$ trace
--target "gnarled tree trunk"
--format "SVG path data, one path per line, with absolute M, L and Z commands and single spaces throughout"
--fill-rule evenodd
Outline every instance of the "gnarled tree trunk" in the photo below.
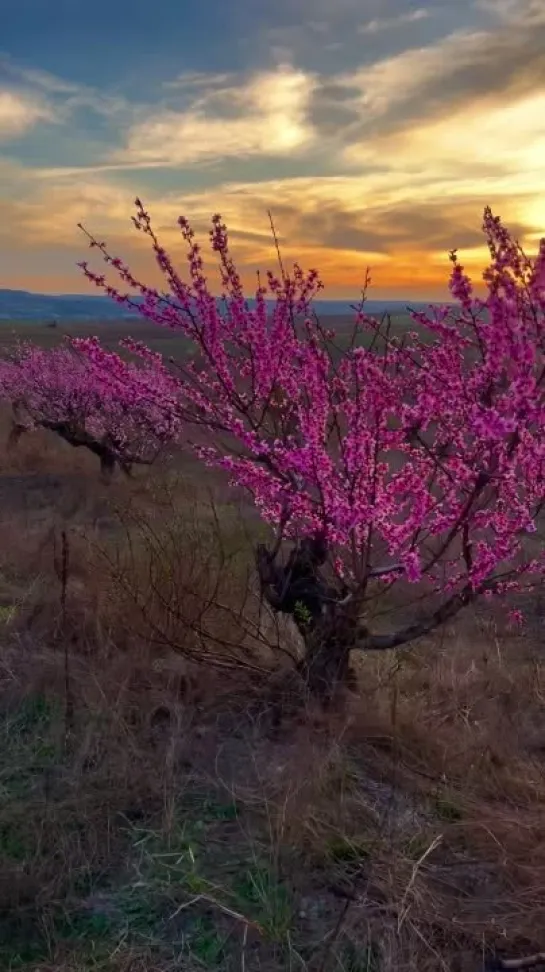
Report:
M 297 668 L 311 695 L 327 705 L 332 701 L 341 686 L 353 686 L 353 672 L 350 667 L 350 651 L 366 632 L 358 617 L 358 606 L 355 601 L 343 602 L 341 592 L 327 585 L 320 575 L 320 568 L 325 561 L 326 549 L 323 538 L 306 539 L 293 550 L 286 567 L 279 567 L 275 562 L 275 555 L 261 545 L 257 549 L 256 560 L 263 593 L 273 610 L 292 615 L 303 639 L 304 654 Z
M 361 633 L 361 626 L 354 615 L 356 611 L 338 604 L 330 607 L 312 626 L 304 636 L 304 656 L 299 664 L 298 669 L 308 687 L 310 693 L 325 703 L 331 702 L 340 687 L 353 687 L 354 673 L 350 666 L 350 653 Z
M 256 561 L 263 594 L 273 610 L 291 614 L 303 638 L 305 650 L 297 669 L 305 681 L 311 694 L 328 704 L 340 685 L 353 686 L 353 673 L 349 664 L 351 650 L 376 651 L 392 650 L 428 634 L 451 619 L 476 598 L 476 592 L 469 581 L 448 596 L 439 606 L 432 608 L 426 618 L 408 624 L 389 634 L 372 634 L 359 617 L 361 605 L 357 596 L 347 596 L 348 591 L 327 585 L 320 572 L 327 556 L 327 545 L 323 536 L 305 538 L 291 553 L 285 567 L 275 563 L 279 545 L 272 551 L 260 544 L 256 550 Z M 392 568 L 373 571 L 369 576 L 380 576 Z

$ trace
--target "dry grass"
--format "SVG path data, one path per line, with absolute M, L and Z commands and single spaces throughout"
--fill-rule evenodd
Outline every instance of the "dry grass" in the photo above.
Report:
M 251 536 L 258 527 L 214 485 L 213 502 L 197 500 L 193 468 L 166 477 L 160 470 L 102 488 L 93 462 L 36 435 L 5 461 L 1 475 L 0 668 L 0 968 L 42 972 L 201 969 L 330 972 L 423 972 L 442 969 L 481 972 L 489 955 L 518 956 L 545 948 L 545 669 L 537 623 L 524 637 L 508 631 L 489 612 L 469 614 L 439 636 L 401 654 L 359 660 L 359 694 L 350 699 L 346 711 L 324 715 L 309 708 L 277 729 L 271 725 L 266 675 L 279 660 L 278 645 L 296 650 L 283 631 L 258 635 L 259 606 L 248 575 Z M 64 617 L 52 542 L 67 528 L 70 558 Z M 73 717 L 66 713 L 66 647 Z

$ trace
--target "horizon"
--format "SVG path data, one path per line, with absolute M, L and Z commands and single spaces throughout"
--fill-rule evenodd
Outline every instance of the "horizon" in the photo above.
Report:
M 69 319 L 89 320 L 93 315 L 104 316 L 110 320 L 135 320 L 141 316 L 136 313 L 131 315 L 129 309 L 121 306 L 110 296 L 99 293 L 56 293 L 46 294 L 38 292 L 0 288 L 0 326 L 18 321 L 36 324 L 38 320 L 60 323 Z M 375 315 L 389 314 L 393 316 L 406 315 L 413 310 L 418 312 L 434 306 L 434 302 L 404 299 L 389 299 L 379 300 L 366 296 L 365 307 L 368 314 Z M 359 299 L 345 298 L 331 299 L 319 297 L 312 298 L 312 306 L 319 314 L 338 319 L 347 318 L 351 320 L 361 301 L 361 295 Z M 245 299 L 250 307 L 255 303 L 255 298 L 248 294 Z M 275 304 L 275 297 L 268 297 L 265 302 L 272 308 Z M 223 298 L 216 294 L 216 300 L 221 309 Z M 134 297 L 139 303 L 144 299 L 135 293 Z M 452 299 L 446 302 L 449 306 L 454 306 Z
M 439 0 L 423 3 L 391 0 L 281 0 L 269 11 L 253 0 L 235 0 L 227 6 L 218 0 L 184 10 L 169 0 L 159 16 L 151 4 L 136 9 L 125 0 L 96 0 L 91 17 L 83 7 L 42 0 L 5 0 L 0 65 L 0 288 L 51 296 L 98 296 L 75 264 L 85 259 L 98 268 L 76 223 L 81 222 L 151 286 L 162 286 L 151 250 L 131 224 L 134 198 L 140 195 L 162 242 L 178 263 L 184 257 L 175 220 L 183 213 L 205 243 L 212 214 L 220 211 L 228 227 L 234 257 L 248 294 L 255 288 L 255 274 L 278 264 L 267 213 L 272 213 L 285 263 L 317 268 L 325 284 L 323 300 L 355 301 L 370 268 L 369 301 L 448 302 L 449 251 L 455 248 L 479 295 L 484 293 L 481 276 L 489 255 L 481 225 L 487 204 L 531 257 L 545 231 L 541 160 L 545 153 L 545 3 L 540 0 Z
M 49 292 L 27 290 L 19 288 L 0 287 L 0 294 L 19 294 L 34 297 L 59 298 L 77 298 L 86 299 L 95 297 L 109 302 L 116 303 L 115 299 L 96 290 L 89 292 L 80 291 L 68 292 Z M 312 304 L 349 304 L 356 301 L 357 297 L 335 298 L 317 297 L 312 299 Z M 366 303 L 374 304 L 378 303 L 382 304 L 389 300 L 393 304 L 405 304 L 405 298 L 390 298 L 378 299 L 370 297 L 366 299 Z M 141 301 L 143 299 L 138 293 L 132 293 L 132 297 Z M 246 296 L 247 301 L 251 302 L 255 299 L 249 292 Z M 425 299 L 421 301 L 415 298 L 412 303 L 426 303 Z M 274 303 L 274 297 L 268 297 L 265 302 Z M 223 298 L 217 293 L 215 298 L 220 302 Z M 451 297 L 447 303 L 454 303 Z

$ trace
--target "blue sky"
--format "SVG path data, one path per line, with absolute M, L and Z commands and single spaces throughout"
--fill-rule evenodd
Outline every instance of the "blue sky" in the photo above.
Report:
M 88 254 L 76 224 L 81 220 L 150 282 L 158 283 L 157 269 L 130 220 L 134 196 L 141 195 L 167 245 L 183 260 L 175 219 L 183 212 L 205 238 L 211 214 L 221 211 L 230 229 L 235 255 L 250 285 L 256 269 L 274 265 L 267 210 L 272 209 L 286 259 L 320 268 L 330 297 L 357 296 L 367 266 L 371 266 L 371 297 L 434 299 L 446 296 L 449 248 L 458 247 L 465 265 L 478 276 L 487 255 L 480 223 L 484 206 L 490 204 L 530 252 L 545 233 L 543 166 L 545 159 L 545 0 L 462 0 L 421 3 L 404 0 L 234 0 L 208 0 L 204 3 L 95 0 L 91 7 L 71 0 L 3 0 L 0 40 L 0 286 L 55 292 L 86 292 L 87 286 L 74 264 Z

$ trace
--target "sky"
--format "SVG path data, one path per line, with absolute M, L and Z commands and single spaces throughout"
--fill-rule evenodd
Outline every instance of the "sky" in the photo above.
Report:
M 482 227 L 483 208 L 489 204 L 531 256 L 545 230 L 545 0 L 273 0 L 139 0 L 2 0 L 0 43 L 0 287 L 51 293 L 91 293 L 76 262 L 91 258 L 78 221 L 120 255 L 147 284 L 160 285 L 161 278 L 146 240 L 132 225 L 134 198 L 141 197 L 160 237 L 181 266 L 185 257 L 176 218 L 185 215 L 206 247 L 211 216 L 219 211 L 227 224 L 235 259 L 249 291 L 255 287 L 256 271 L 276 268 L 268 214 L 271 210 L 285 263 L 318 268 L 331 299 L 357 298 L 370 267 L 369 299 L 447 300 L 450 249 L 458 248 L 461 261 L 478 284 L 488 253 Z

